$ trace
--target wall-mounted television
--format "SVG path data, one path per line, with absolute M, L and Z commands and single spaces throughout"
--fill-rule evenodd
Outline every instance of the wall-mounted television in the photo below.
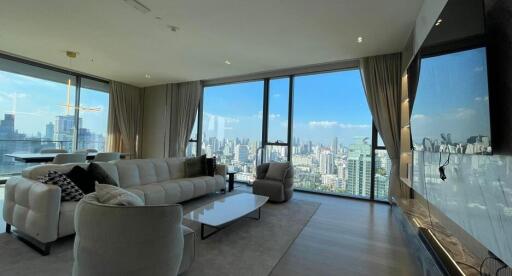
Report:
M 415 151 L 446 152 L 464 154 L 492 154 L 492 149 L 489 104 L 489 96 L 486 51 L 485 47 L 474 48 L 448 52 L 429 56 L 424 56 L 421 60 L 419 81 L 411 116 L 411 123 L 412 145 Z

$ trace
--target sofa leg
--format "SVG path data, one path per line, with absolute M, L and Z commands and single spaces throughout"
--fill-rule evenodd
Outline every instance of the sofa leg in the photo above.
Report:
M 43 244 L 43 245 L 41 249 L 41 255 L 46 256 L 50 254 L 51 244 L 52 243 L 47 243 Z
M 9 234 L 11 233 L 11 225 L 10 224 L 6 224 L 6 233 L 10 233 Z

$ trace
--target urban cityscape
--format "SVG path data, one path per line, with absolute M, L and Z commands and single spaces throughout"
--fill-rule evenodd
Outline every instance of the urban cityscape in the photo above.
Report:
M 15 162 L 12 157 L 5 156 L 5 154 L 20 153 L 31 153 L 38 152 L 44 148 L 57 148 L 66 150 L 69 152 L 73 152 L 73 138 L 75 134 L 75 115 L 68 115 L 56 116 L 54 121 L 49 121 L 45 126 L 45 130 L 40 130 L 34 135 L 19 132 L 16 126 L 16 114 L 6 113 L 0 121 L 0 175 L 9 175 L 19 173 L 23 168 L 27 166 L 25 163 Z M 80 117 L 77 144 L 77 149 L 86 149 L 93 148 L 101 151 L 105 151 L 105 138 L 104 134 L 94 133 L 89 129 L 82 127 L 82 119 Z
M 327 193 L 341 194 L 360 197 L 369 197 L 371 185 L 371 152 L 372 148 L 368 137 L 357 137 L 352 144 L 344 145 L 338 142 L 338 138 L 334 137 L 330 145 L 318 144 L 298 138 L 294 139 L 292 145 L 292 163 L 294 167 L 294 184 L 296 188 Z M 228 165 L 230 169 L 236 172 L 235 180 L 246 182 L 252 182 L 256 176 L 256 164 L 261 157 L 259 150 L 261 143 L 245 138 L 226 139 L 220 140 L 215 137 L 207 137 L 203 134 L 202 152 L 208 156 L 216 156 L 219 163 Z M 389 170 L 391 169 L 391 162 L 385 150 L 376 150 L 375 161 L 375 199 L 387 199 L 388 191 Z M 265 151 L 265 161 L 271 161 L 282 162 L 287 161 L 288 152 L 286 146 L 268 146 Z M 195 144 L 190 144 L 186 151 L 188 156 L 194 155 Z

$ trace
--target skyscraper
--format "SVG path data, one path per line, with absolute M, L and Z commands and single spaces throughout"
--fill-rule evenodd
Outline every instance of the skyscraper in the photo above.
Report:
M 331 150 L 335 155 L 338 154 L 338 138 L 336 137 L 334 137 L 331 145 Z
M 13 138 L 15 134 L 14 125 L 15 117 L 14 119 L 14 114 L 4 114 L 4 119 L 0 121 L 0 138 L 7 139 L 11 139 Z
M 365 140 L 362 140 L 358 142 L 349 146 L 349 152 L 347 161 L 348 163 L 347 192 L 354 195 L 359 196 L 370 196 L 371 178 L 371 145 L 367 144 Z
M 247 162 L 249 161 L 248 157 L 249 153 L 248 146 L 246 145 L 236 145 L 235 150 L 235 160 L 239 162 Z
M 46 124 L 45 139 L 45 140 L 50 141 L 54 139 L 54 135 L 55 129 L 54 124 L 52 122 L 48 122 L 50 123 Z
M 333 174 L 334 172 L 334 157 L 332 153 L 330 152 L 322 152 L 320 155 L 320 173 L 323 174 Z

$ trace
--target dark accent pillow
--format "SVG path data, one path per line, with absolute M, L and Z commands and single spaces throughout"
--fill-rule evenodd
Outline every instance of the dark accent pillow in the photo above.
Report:
M 95 190 L 95 180 L 93 176 L 85 169 L 80 166 L 74 166 L 69 172 L 65 174 L 68 178 L 72 181 L 82 190 L 84 194 L 88 194 L 94 192 Z
M 84 194 L 80 188 L 64 174 L 56 171 L 49 171 L 47 175 L 39 178 L 39 181 L 45 184 L 58 185 L 61 189 L 61 201 L 78 201 L 83 198 Z
M 213 176 L 215 175 L 216 167 L 216 157 L 211 157 L 213 158 L 208 158 L 206 159 L 207 171 L 207 175 L 209 176 Z
M 185 177 L 191 177 L 206 176 L 207 174 L 207 168 L 206 155 L 202 155 L 198 157 L 188 158 L 185 161 Z
M 109 184 L 113 185 L 118 186 L 117 182 L 99 165 L 93 162 L 89 164 L 87 171 L 90 173 L 94 180 L 101 184 Z

